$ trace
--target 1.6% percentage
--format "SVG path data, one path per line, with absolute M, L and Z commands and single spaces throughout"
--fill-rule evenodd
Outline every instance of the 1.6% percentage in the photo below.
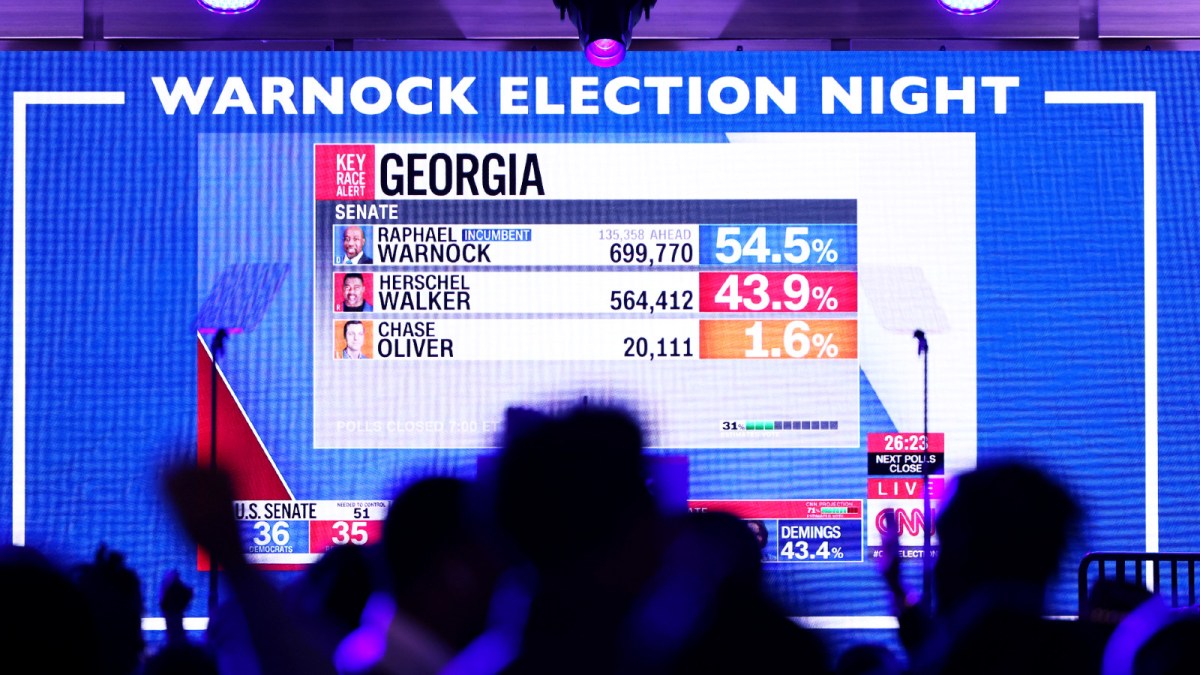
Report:
M 764 337 L 763 322 L 759 321 L 752 323 L 744 332 L 751 340 L 751 347 L 744 352 L 745 358 L 778 358 L 785 355 L 790 358 L 806 358 L 816 348 L 815 358 L 837 358 L 839 349 L 834 340 L 836 336 L 831 332 L 809 335 L 810 327 L 806 321 L 789 321 L 784 329 L 780 346 L 775 346 L 768 349 L 764 346 Z

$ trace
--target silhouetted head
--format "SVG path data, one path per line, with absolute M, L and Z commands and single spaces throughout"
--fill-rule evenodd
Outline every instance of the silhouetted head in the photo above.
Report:
M 488 530 L 472 483 L 453 477 L 432 477 L 419 480 L 401 491 L 389 507 L 383 534 L 384 555 L 392 591 L 398 606 L 432 630 L 454 649 L 459 649 L 483 629 L 491 596 L 504 563 Z
M 820 637 L 790 620 L 762 586 L 761 548 L 744 521 L 728 513 L 705 511 L 688 513 L 672 521 L 671 535 L 659 572 L 638 604 L 638 611 L 627 626 L 631 639 L 630 662 L 636 665 L 617 672 L 662 673 L 828 673 L 828 652 Z
M 1181 615 L 1154 633 L 1138 650 L 1134 659 L 1133 675 L 1189 675 L 1196 672 L 1198 665 L 1197 661 L 1198 647 L 1200 643 L 1200 614 L 1192 610 Z
M 1138 584 L 1131 580 L 1115 578 L 1101 578 L 1096 581 L 1089 590 L 1085 606 L 1081 608 L 1079 620 L 1112 628 L 1143 603 L 1151 598 L 1152 592 L 1143 584 Z
M 10 664 L 22 653 L 36 660 L 37 672 L 74 673 L 94 673 L 102 670 L 95 622 L 87 598 L 66 573 L 36 549 L 22 546 L 0 545 L 0 634 L 0 649 Z
M 887 646 L 877 643 L 860 643 L 847 648 L 838 658 L 834 671 L 834 675 L 898 675 L 903 672 L 902 664 Z
M 379 553 L 373 546 L 356 545 L 351 543 L 330 548 L 314 563 L 306 567 L 301 578 L 287 589 L 290 601 L 327 635 L 340 639 L 358 626 L 362 612 L 378 578 L 378 572 L 374 557 Z
M 641 517 L 655 513 L 655 505 L 647 488 L 641 428 L 630 414 L 621 409 L 600 407 L 576 407 L 559 416 L 511 408 L 507 413 L 504 443 L 496 475 L 497 515 L 501 525 L 523 551 L 538 565 L 582 557 L 590 551 L 607 547 Z
M 148 657 L 140 675 L 220 675 L 216 661 L 210 652 L 201 644 L 183 643 L 163 645 Z
M 403 592 L 414 584 L 418 584 L 438 566 L 441 557 L 459 543 L 469 527 L 467 505 L 468 484 L 461 479 L 450 477 L 432 477 L 418 480 L 401 491 L 392 502 L 384 525 L 383 540 L 385 557 L 394 591 Z
M 976 591 L 988 586 L 1001 585 L 1027 589 L 1041 601 L 1047 584 L 1055 574 L 1081 513 L 1077 503 L 1064 487 L 1035 467 L 1015 462 L 1005 462 L 981 467 L 958 477 L 951 487 L 947 502 L 936 520 L 940 549 L 936 567 L 936 595 L 940 610 L 952 608 Z M 1012 548 L 1016 532 L 1020 541 L 1019 552 Z
M 105 544 L 100 544 L 91 563 L 80 565 L 74 568 L 75 581 L 86 597 L 94 615 L 104 661 L 104 673 L 132 673 L 139 668 L 145 645 L 141 629 L 143 606 L 140 580 L 136 572 L 127 566 L 122 553 L 108 549 Z

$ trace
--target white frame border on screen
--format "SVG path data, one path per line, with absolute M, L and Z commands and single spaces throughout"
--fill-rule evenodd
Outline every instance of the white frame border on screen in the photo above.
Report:
M 25 483 L 26 461 L 26 401 L 25 396 L 26 364 L 26 108 L 32 105 L 124 105 L 126 92 L 122 91 L 14 91 L 13 96 L 12 141 L 13 155 L 12 347 L 12 545 L 25 546 L 26 502 Z
M 1145 398 L 1145 532 L 1147 552 L 1159 552 L 1158 422 L 1158 359 L 1157 264 L 1157 156 L 1156 91 L 1045 91 L 1045 104 L 1079 104 L 1102 105 L 1115 104 L 1140 105 L 1142 110 L 1143 186 L 1144 344 Z M 1152 563 L 1147 562 L 1147 571 Z
M 12 141 L 13 161 L 12 358 L 12 544 L 25 546 L 26 524 L 26 348 L 26 108 L 33 105 L 124 105 L 126 93 L 122 91 L 15 91 L 13 95 Z M 1157 204 L 1156 91 L 1045 91 L 1045 104 L 1136 105 L 1142 106 L 1143 156 L 1143 228 L 1145 371 L 1145 529 L 1147 552 L 1157 552 L 1159 544 L 1158 419 Z M 831 629 L 894 629 L 898 624 L 893 616 L 814 616 L 793 618 L 798 622 L 814 628 Z M 160 617 L 145 617 L 142 622 L 143 630 L 165 630 L 165 621 Z M 184 626 L 190 630 L 205 630 L 208 617 L 187 617 Z

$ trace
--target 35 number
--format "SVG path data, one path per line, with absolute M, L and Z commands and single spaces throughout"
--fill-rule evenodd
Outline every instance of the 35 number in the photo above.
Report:
M 333 524 L 334 534 L 332 538 L 332 543 L 338 545 L 343 545 L 349 543 L 360 545 L 366 544 L 368 539 L 368 535 L 364 522 L 358 522 L 348 523 L 344 521 L 338 521 Z

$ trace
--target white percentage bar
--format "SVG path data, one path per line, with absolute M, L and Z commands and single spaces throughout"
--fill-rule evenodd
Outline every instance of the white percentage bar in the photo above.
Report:
M 648 321 L 641 319 L 589 319 L 573 320 L 551 319 L 457 319 L 411 320 L 375 320 L 370 322 L 368 351 L 373 359 L 390 361 L 415 359 L 453 361 L 499 360 L 504 361 L 574 361 L 601 360 L 652 361 L 693 360 L 699 358 L 699 321 L 692 319 L 669 319 Z
M 504 272 L 426 272 L 409 270 L 404 272 L 368 272 L 369 299 L 375 316 L 425 314 L 452 312 L 487 313 L 623 313 L 637 315 L 696 312 L 699 305 L 697 273 L 616 271 L 612 272 L 554 272 L 532 273 Z M 335 282 L 334 293 L 341 293 L 341 287 Z
M 699 265 L 699 227 L 694 224 L 615 225 L 585 224 L 529 224 L 513 225 L 473 224 L 434 226 L 380 224 L 364 226 L 369 235 L 374 264 L 413 267 L 454 265 L 473 266 L 566 266 L 617 265 L 630 266 Z

